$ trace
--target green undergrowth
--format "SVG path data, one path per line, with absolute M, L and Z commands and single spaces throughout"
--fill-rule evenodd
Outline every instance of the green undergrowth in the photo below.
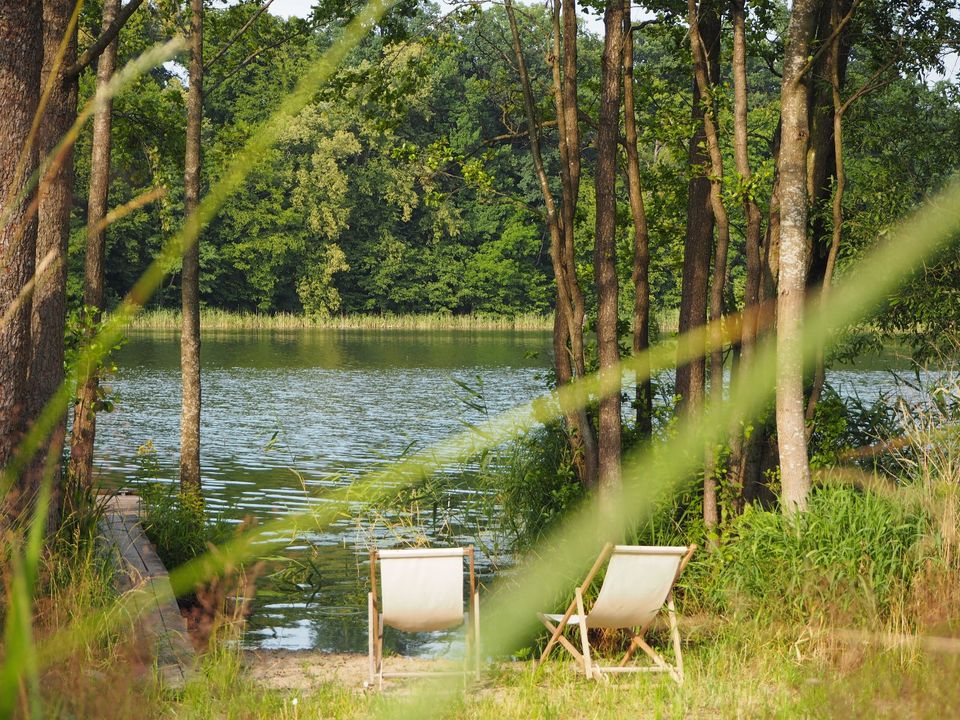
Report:
M 772 620 L 803 623 L 816 619 L 863 624 L 892 619 L 925 561 L 923 540 L 931 527 L 924 511 L 895 499 L 853 487 L 838 485 L 818 488 L 812 496 L 808 512 L 792 516 L 748 506 L 745 512 L 726 527 L 715 550 L 700 553 L 687 572 L 686 585 L 691 604 L 716 613 L 739 616 L 757 616 Z
M 215 545 L 226 541 L 233 533 L 234 527 L 218 516 L 211 516 L 205 509 L 202 500 L 187 494 L 182 494 L 175 483 L 147 483 L 137 487 L 140 499 L 140 514 L 141 524 L 147 536 L 157 549 L 158 554 L 168 569 L 172 569 L 206 552 L 211 544 Z

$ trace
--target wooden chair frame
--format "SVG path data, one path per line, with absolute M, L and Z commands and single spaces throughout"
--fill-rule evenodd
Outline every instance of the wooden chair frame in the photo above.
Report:
M 469 602 L 469 610 L 465 611 L 467 627 L 467 652 L 464 658 L 464 669 L 460 671 L 435 671 L 383 672 L 383 636 L 384 630 L 379 603 L 377 577 L 377 566 L 379 555 L 378 549 L 370 549 L 370 568 L 371 590 L 368 594 L 368 633 L 369 679 L 368 686 L 372 687 L 376 681 L 378 689 L 382 690 L 384 678 L 436 676 L 463 676 L 465 680 L 471 673 L 479 680 L 481 666 L 479 606 L 479 595 L 476 584 L 475 573 L 475 552 L 473 545 L 463 548 L 464 556 L 468 558 L 470 595 Z M 469 668 L 471 654 L 473 657 L 473 670 Z
M 587 678 L 598 680 L 603 679 L 603 673 L 666 672 L 678 685 L 682 685 L 684 677 L 681 644 L 673 596 L 673 587 L 697 548 L 695 544 L 690 546 L 680 562 L 664 604 L 667 609 L 676 664 L 671 665 L 645 641 L 645 636 L 654 619 L 638 629 L 632 637 L 630 646 L 618 665 L 602 667 L 592 659 L 588 636 L 587 615 L 583 597 L 598 572 L 614 551 L 615 545 L 607 542 L 581 584 L 575 588 L 575 596 L 558 624 L 554 625 L 544 613 L 538 613 L 538 617 L 551 634 L 550 638 L 535 666 L 535 672 L 544 664 L 554 646 L 558 644 L 568 651 L 579 664 Z M 575 612 L 577 616 L 581 649 L 577 649 L 563 634 Z M 637 649 L 641 649 L 652 661 L 654 665 L 639 665 L 627 666 Z

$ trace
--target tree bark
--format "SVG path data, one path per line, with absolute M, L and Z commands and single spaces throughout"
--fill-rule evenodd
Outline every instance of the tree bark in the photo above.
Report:
M 182 311 L 181 356 L 182 394 L 180 465 L 180 478 L 181 492 L 201 496 L 200 452 L 200 427 L 201 405 L 199 288 L 199 237 L 183 251 L 181 281 Z M 203 59 L 202 54 L 203 0 L 190 0 L 191 13 L 189 79 L 185 152 L 184 199 L 186 222 L 190 222 L 199 204 L 200 186 L 200 153 L 203 95 Z
M 778 161 L 780 214 L 780 260 L 777 311 L 777 351 L 776 416 L 781 468 L 781 500 L 784 511 L 790 513 L 806 510 L 811 484 L 804 419 L 803 366 L 803 321 L 806 272 L 808 208 L 806 159 L 809 141 L 808 90 L 804 81 L 803 71 L 814 33 L 819 5 L 818 0 L 794 0 L 786 41 L 781 100 L 782 136 Z
M 108 100 L 96 111 L 93 122 L 91 163 L 88 200 L 87 235 L 84 275 L 84 305 L 93 309 L 93 327 L 88 329 L 87 340 L 92 339 L 96 325 L 100 320 L 104 302 L 104 275 L 105 229 L 102 224 L 106 216 L 110 183 L 112 102 Z M 85 379 L 78 389 L 78 400 L 75 407 L 69 466 L 70 479 L 82 487 L 91 487 L 93 482 L 93 458 L 99 390 L 99 367 L 80 368 L 80 377 Z M 117 51 L 117 35 L 101 54 L 97 66 L 97 91 L 106 86 L 114 74 Z M 103 8 L 103 32 L 107 31 L 115 21 L 121 0 L 105 0 Z
M 616 175 L 619 128 L 621 73 L 623 48 L 624 0 L 608 0 L 604 15 L 604 47 L 601 62 L 601 89 L 596 146 L 597 158 L 595 176 L 596 213 L 594 267 L 597 296 L 597 341 L 600 373 L 615 373 L 619 381 L 618 314 L 618 280 L 616 268 Z M 598 451 L 601 494 L 609 495 L 621 486 L 621 398 L 618 382 L 617 390 L 600 399 Z
M 649 347 L 650 288 L 649 277 L 649 235 L 641 182 L 634 98 L 634 44 L 630 0 L 624 0 L 624 50 L 623 55 L 624 109 L 624 122 L 627 186 L 634 232 L 634 251 L 632 276 L 635 292 L 633 315 L 633 352 L 635 356 L 642 356 Z M 649 362 L 643 361 L 636 366 L 637 380 L 635 386 L 636 426 L 639 437 L 646 438 L 652 434 L 652 386 Z
M 37 165 L 36 144 L 29 144 L 30 132 L 39 100 L 42 53 L 42 4 L 40 0 L 18 0 L 0 3 L 0 105 L 4 109 L 0 117 L 0 259 L 0 313 L 6 320 L 0 327 L 0 467 L 5 467 L 13 456 L 25 428 L 30 341 L 31 300 L 24 290 L 34 271 L 36 244 L 36 222 L 27 211 L 34 194 L 24 191 Z M 25 478 L 19 478 L 14 488 L 0 499 L 0 527 L 6 525 L 20 510 L 28 505 L 36 489 L 25 485 Z
M 710 165 L 710 203 L 714 218 L 716 236 L 713 278 L 710 289 L 710 322 L 719 323 L 723 314 L 727 258 L 729 246 L 729 221 L 722 195 L 724 173 L 716 120 L 714 100 L 709 76 L 707 51 L 699 35 L 696 0 L 688 0 L 688 19 L 695 80 L 704 106 L 703 115 L 703 125 Z M 723 384 L 723 346 L 716 346 L 711 353 L 711 393 L 717 401 L 722 400 Z
M 33 292 L 31 312 L 31 354 L 28 375 L 29 394 L 28 423 L 32 423 L 44 409 L 64 380 L 64 342 L 66 299 L 66 261 L 74 186 L 73 145 L 65 145 L 57 151 L 57 145 L 68 133 L 76 120 L 78 79 L 66 75 L 64 70 L 73 64 L 76 54 L 76 27 L 70 25 L 75 3 L 71 0 L 43 0 L 43 60 L 40 82 L 41 94 L 46 86 L 51 87 L 37 133 L 38 151 L 41 158 L 56 156 L 39 183 L 38 219 L 34 266 L 46 265 L 45 271 L 37 278 Z M 38 486 L 48 466 L 53 468 L 50 508 L 51 519 L 58 515 L 61 496 L 59 477 L 60 465 L 58 461 L 49 466 L 48 457 L 61 457 L 66 431 L 66 408 L 61 408 L 62 415 L 48 438 L 41 442 L 37 454 L 25 471 L 31 485 Z M 62 43 L 64 50 L 61 65 L 55 66 Z
M 688 183 L 687 221 L 684 249 L 679 325 L 678 329 L 681 336 L 693 329 L 705 325 L 714 224 L 714 216 L 710 201 L 711 183 L 707 176 L 696 174 Z M 706 51 L 709 83 L 712 87 L 719 82 L 720 18 L 712 0 L 705 0 L 701 3 L 698 21 L 698 29 L 702 44 Z M 692 362 L 677 366 L 676 392 L 680 397 L 680 408 L 690 413 L 702 407 L 705 381 L 705 360 L 701 352 Z M 704 148 L 706 143 L 703 102 L 698 83 L 694 80 L 692 116 L 695 129 L 688 148 L 688 165 L 692 168 L 703 167 L 710 159 Z

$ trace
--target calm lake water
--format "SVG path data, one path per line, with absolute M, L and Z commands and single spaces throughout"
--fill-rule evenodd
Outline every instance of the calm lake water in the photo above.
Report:
M 464 394 L 455 381 L 483 385 L 483 398 L 492 415 L 544 392 L 544 373 L 551 363 L 549 334 L 534 332 L 474 331 L 298 331 L 228 332 L 205 335 L 202 348 L 203 378 L 202 457 L 204 491 L 210 509 L 236 521 L 248 514 L 263 519 L 306 507 L 311 496 L 342 486 L 411 448 L 423 449 L 483 417 L 457 399 Z M 265 579 L 256 601 L 246 642 L 256 647 L 366 652 L 367 518 L 360 521 L 345 519 L 323 531 L 301 535 L 285 549 L 286 556 L 315 559 L 314 581 L 296 588 Z M 96 461 L 106 479 L 129 484 L 145 475 L 137 448 L 151 441 L 160 467 L 148 475 L 167 482 L 177 477 L 180 390 L 178 335 L 166 332 L 135 333 L 118 355 L 119 374 L 109 383 L 120 394 L 116 411 L 99 419 Z M 897 386 L 883 359 L 852 370 L 830 373 L 830 381 L 845 394 L 857 393 L 866 401 Z M 390 636 L 387 644 L 404 644 L 406 652 L 434 653 L 455 639 L 446 635 Z M 456 525 L 438 544 L 469 543 L 474 539 Z M 451 489 L 448 502 L 454 505 L 467 489 Z M 481 555 L 478 562 L 481 575 L 489 573 L 489 565 Z M 429 538 L 435 535 L 432 521 L 421 529 Z M 392 542 L 380 525 L 379 544 Z

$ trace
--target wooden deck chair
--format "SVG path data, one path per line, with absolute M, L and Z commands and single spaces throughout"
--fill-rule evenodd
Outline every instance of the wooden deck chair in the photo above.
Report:
M 648 672 L 666 672 L 680 685 L 683 681 L 683 663 L 672 589 L 697 546 L 629 546 L 606 544 L 583 583 L 575 589 L 575 597 L 563 615 L 539 614 L 539 618 L 552 634 L 536 666 L 540 667 L 556 644 L 560 644 L 574 656 L 588 678 L 600 679 L 603 673 Z M 592 660 L 588 636 L 588 628 L 633 628 L 635 632 L 628 650 L 618 666 L 602 667 Z M 645 641 L 644 637 L 651 624 L 663 607 L 667 608 L 675 656 L 675 665 L 671 665 Z M 597 598 L 588 613 L 585 609 L 583 595 L 600 569 L 609 557 L 609 564 Z M 641 649 L 653 660 L 653 665 L 627 665 L 637 649 Z M 579 626 L 581 651 L 562 634 L 569 625 Z
M 470 649 L 473 655 L 473 671 L 479 678 L 480 666 L 479 627 L 479 597 L 476 586 L 474 567 L 474 548 L 370 550 L 371 589 L 368 598 L 369 638 L 369 664 L 370 686 L 376 681 L 381 690 L 384 677 L 469 674 Z M 470 621 L 467 631 L 467 648 L 464 670 L 448 672 L 383 672 L 383 632 L 386 625 L 407 632 L 423 632 L 450 629 L 463 624 L 466 616 Z M 464 609 L 463 560 L 466 556 L 469 568 L 470 610 L 467 614 Z M 378 594 L 377 572 L 378 560 L 380 571 L 380 590 Z

